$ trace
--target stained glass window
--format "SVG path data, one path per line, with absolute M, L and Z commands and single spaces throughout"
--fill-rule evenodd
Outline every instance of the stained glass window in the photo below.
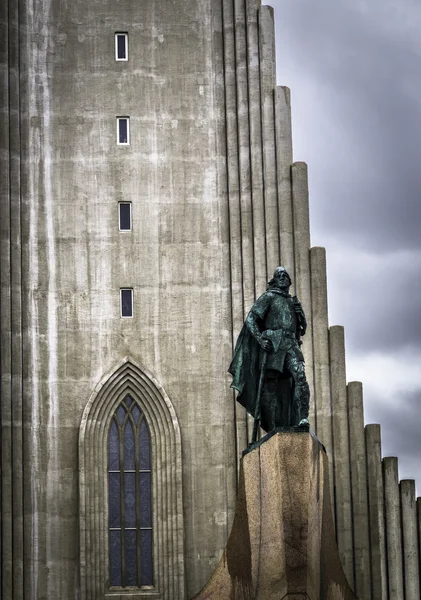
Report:
M 153 555 L 152 548 L 153 540 L 151 490 L 151 454 L 149 429 L 143 413 L 137 403 L 128 395 L 115 411 L 110 427 L 108 441 L 108 483 L 109 505 L 109 539 L 110 585 L 125 588 L 138 588 L 153 586 Z

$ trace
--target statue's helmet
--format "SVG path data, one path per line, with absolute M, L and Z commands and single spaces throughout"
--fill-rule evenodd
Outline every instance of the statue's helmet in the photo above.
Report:
M 275 269 L 272 280 L 270 281 L 269 282 L 268 286 L 274 285 L 276 281 L 279 277 L 281 273 L 285 273 L 289 280 L 290 286 L 292 283 L 292 281 L 290 276 L 284 266 L 280 266 Z

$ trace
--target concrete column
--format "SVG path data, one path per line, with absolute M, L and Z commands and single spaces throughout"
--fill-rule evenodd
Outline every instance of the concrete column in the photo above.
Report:
M 418 546 L 418 551 L 420 558 L 420 581 L 421 579 L 421 497 L 418 497 L 416 501 L 417 521 Z M 420 588 L 421 586 L 421 580 L 420 582 Z
M 247 26 L 247 45 L 249 108 L 250 145 L 251 177 L 251 184 L 253 215 L 255 283 L 256 296 L 260 295 L 266 289 L 267 279 L 266 250 L 265 217 L 263 182 L 262 128 L 261 121 L 260 94 L 260 69 L 259 44 L 258 7 L 261 3 L 257 0 L 246 0 Z
M 344 571 L 350 585 L 354 587 L 353 540 L 351 496 L 350 463 L 346 383 L 344 329 L 342 326 L 332 326 L 329 331 L 330 368 L 333 423 L 334 471 L 335 493 L 336 529 L 339 551 Z
M 316 421 L 314 427 L 318 437 L 325 446 L 329 460 L 329 477 L 332 499 L 334 498 L 333 485 L 333 445 L 332 414 L 330 384 L 329 350 L 328 333 L 328 314 L 325 248 L 315 247 L 310 249 L 311 281 L 312 319 L 312 339 L 314 362 L 314 381 L 315 393 L 311 402 L 316 406 Z
M 4 27 L 4 41 L 0 48 L 1 71 L 0 90 L 1 107 L 4 112 L 0 124 L 0 144 L 2 156 L 0 163 L 0 236 L 0 280 L 1 284 L 0 297 L 0 319 L 1 345 L 0 362 L 2 375 L 0 384 L 1 396 L 0 414 L 1 420 L 1 504 L 0 535 L 2 571 L 0 596 L 6 598 L 12 588 L 12 543 L 13 535 L 12 526 L 13 520 L 12 507 L 13 503 L 12 486 L 12 393 L 11 389 L 12 381 L 11 290 L 11 267 L 10 254 L 11 242 L 10 219 L 10 204 L 11 200 L 10 177 L 11 162 L 8 118 L 10 117 L 9 111 L 10 101 L 8 39 L 9 27 L 8 18 L 9 2 L 3 2 L 0 7 L 1 22 Z
M 353 523 L 354 545 L 355 580 L 355 592 L 360 600 L 371 600 L 371 574 L 369 530 L 370 532 L 369 517 L 367 479 L 366 450 L 364 431 L 363 396 L 361 382 L 349 382 L 347 388 L 349 439 L 349 448 L 351 476 L 352 516 Z
M 15 600 L 23 599 L 23 526 L 22 385 L 22 287 L 21 264 L 21 201 L 20 62 L 19 50 L 20 40 L 19 3 L 15 0 L 3 3 L 0 12 L 3 38 L 0 59 L 0 106 L 3 114 L 0 134 L 2 155 L 0 177 L 1 267 L 0 271 L 1 287 L 1 305 L 0 329 L 2 342 L 1 359 L 1 408 L 0 413 L 2 433 L 1 454 L 1 489 L 2 507 L 0 537 L 0 554 L 2 562 L 2 576 L 0 586 L 0 595 Z
M 291 169 L 293 160 L 292 143 L 290 89 L 287 87 L 277 86 L 275 93 L 275 119 L 276 141 L 277 175 L 278 201 L 279 227 L 280 262 L 292 275 L 295 271 L 292 201 L 291 174 Z
M 309 270 L 309 256 L 310 240 L 309 217 L 309 201 L 307 165 L 303 162 L 297 162 L 292 165 L 291 172 L 292 192 L 293 232 L 294 246 L 295 268 L 294 275 L 296 286 L 295 290 L 297 294 L 309 293 L 305 288 L 310 285 L 307 282 Z
M 294 244 L 294 254 L 295 272 L 292 276 L 295 287 L 295 291 L 303 306 L 308 322 L 308 330 L 310 334 L 312 323 L 310 266 L 310 242 L 307 165 L 301 161 L 293 164 L 291 169 L 292 185 L 292 201 Z M 313 365 L 313 348 L 308 334 L 303 341 L 303 351 L 305 359 L 307 376 L 312 396 L 315 397 L 314 390 Z M 311 402 L 309 416 L 312 427 L 316 425 L 315 408 L 315 402 Z
M 241 216 L 239 188 L 239 165 L 237 147 L 237 111 L 236 88 L 235 56 L 233 4 L 231 0 L 224 0 L 222 19 L 224 46 L 225 109 L 227 152 L 226 160 L 227 164 L 227 183 L 228 211 L 230 235 L 229 241 L 230 247 L 231 291 L 232 315 L 233 346 L 242 326 L 244 313 L 242 249 L 241 236 Z M 241 452 L 247 444 L 247 423 L 245 410 L 236 403 L 233 396 L 233 411 L 235 411 L 237 444 L 237 458 L 241 456 Z
M 249 121 L 247 63 L 246 22 L 244 0 L 234 0 L 234 10 L 235 66 L 236 88 L 237 119 L 239 174 L 239 179 L 241 226 L 241 241 L 242 253 L 244 310 L 243 317 L 245 318 L 255 299 L 254 277 L 253 219 L 251 193 L 250 174 Z
M 387 582 L 386 559 L 385 528 L 384 517 L 384 498 L 383 479 L 381 459 L 381 438 L 380 425 L 374 424 L 369 424 L 365 428 L 368 495 L 369 505 L 371 569 L 373 600 L 387 600 Z
M 402 527 L 398 475 L 398 459 L 395 457 L 385 457 L 383 461 L 384 498 L 385 510 L 386 538 L 388 586 L 389 598 L 395 600 L 404 600 L 403 568 L 402 551 Z
M 400 492 L 402 527 L 402 533 L 404 577 L 405 600 L 419 600 L 420 596 L 420 584 L 419 561 L 417 522 L 417 514 L 415 494 L 415 480 L 402 480 L 400 483 Z
M 12 103 L 12 109 L 10 115 L 10 144 L 11 160 L 10 164 L 11 204 L 10 224 L 11 230 L 11 284 L 12 370 L 11 389 L 13 432 L 12 438 L 13 450 L 12 475 L 13 479 L 13 600 L 23 599 L 23 580 L 24 568 L 23 551 L 24 547 L 23 532 L 23 474 L 22 470 L 23 458 L 22 446 L 23 442 L 22 368 L 22 282 L 21 251 L 22 247 L 21 224 L 21 161 L 20 128 L 21 123 L 20 108 L 20 75 L 19 52 L 20 40 L 19 3 L 15 1 L 10 3 L 9 11 L 11 44 L 9 44 L 12 69 L 9 73 L 9 80 Z
M 263 166 L 265 212 L 266 232 L 267 272 L 268 278 L 280 262 L 279 243 L 279 231 L 276 162 L 275 129 L 274 100 L 274 91 L 276 83 L 275 51 L 274 34 L 274 23 L 273 8 L 264 4 L 259 10 L 259 42 L 261 113 L 262 131 Z

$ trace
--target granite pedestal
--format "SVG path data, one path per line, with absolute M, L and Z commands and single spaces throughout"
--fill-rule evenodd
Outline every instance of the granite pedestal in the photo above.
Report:
M 246 453 L 241 460 L 239 487 L 236 510 L 232 531 L 219 564 L 206 585 L 192 600 L 356 600 L 343 572 L 338 553 L 335 537 L 328 477 L 328 461 L 322 445 L 308 432 L 277 432 Z

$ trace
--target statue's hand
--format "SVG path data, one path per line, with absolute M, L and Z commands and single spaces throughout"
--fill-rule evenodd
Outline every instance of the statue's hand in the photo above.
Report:
M 260 342 L 259 342 L 262 348 L 267 352 L 272 352 L 274 349 L 273 344 L 271 340 L 266 338 L 264 332 L 261 338 L 260 337 Z
M 272 352 L 273 350 L 273 345 L 271 341 L 272 340 L 262 340 L 261 345 L 262 348 L 267 352 Z
M 295 313 L 299 319 L 299 323 L 300 333 L 302 336 L 306 334 L 307 324 L 304 312 L 302 306 L 300 302 L 296 296 L 293 297 L 294 309 Z
M 295 313 L 303 318 L 305 318 L 305 317 L 301 302 L 300 302 L 296 296 L 293 297 L 294 307 Z

